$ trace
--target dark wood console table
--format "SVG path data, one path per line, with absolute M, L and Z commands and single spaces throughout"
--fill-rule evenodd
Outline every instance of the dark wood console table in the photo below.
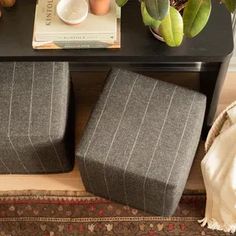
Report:
M 82 65 L 90 66 L 93 65 L 121 65 L 151 67 L 159 68 L 165 65 L 168 70 L 191 70 L 201 72 L 200 81 L 200 90 L 207 95 L 208 99 L 206 122 L 209 126 L 212 122 L 216 111 L 219 95 L 225 76 L 233 49 L 233 40 L 230 15 L 218 1 L 214 0 L 213 9 L 208 25 L 199 36 L 191 40 L 187 39 L 183 42 L 182 46 L 178 48 L 171 48 L 153 38 L 146 27 L 143 26 L 140 14 L 139 2 L 135 0 L 130 0 L 128 4 L 122 9 L 122 33 L 122 49 L 93 49 L 71 50 L 33 50 L 31 45 L 32 43 L 32 35 L 35 7 L 36 0 L 17 0 L 16 6 L 12 9 L 6 10 L 0 22 L 0 61 L 65 61 L 76 62 Z

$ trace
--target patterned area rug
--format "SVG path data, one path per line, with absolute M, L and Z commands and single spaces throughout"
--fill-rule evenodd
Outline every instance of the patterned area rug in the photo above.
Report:
M 120 236 L 155 236 L 174 235 L 183 236 L 228 235 L 218 231 L 211 231 L 205 228 L 201 228 L 196 220 L 203 218 L 204 213 L 205 196 L 201 195 L 186 195 L 182 198 L 174 217 L 160 217 L 147 214 L 141 211 L 100 198 L 89 195 L 86 193 L 64 193 L 52 195 L 45 192 L 25 192 L 13 195 L 5 194 L 1 195 L 0 200 L 0 236 L 89 236 L 111 236 L 115 235 Z

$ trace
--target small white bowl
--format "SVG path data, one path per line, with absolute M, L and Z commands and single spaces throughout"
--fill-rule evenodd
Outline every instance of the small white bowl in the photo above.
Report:
M 68 24 L 72 24 L 72 25 L 81 23 L 81 22 L 85 20 L 88 14 L 89 8 L 88 4 L 86 0 L 60 0 L 58 4 L 57 5 L 57 9 L 56 7 L 58 17 L 63 21 Z

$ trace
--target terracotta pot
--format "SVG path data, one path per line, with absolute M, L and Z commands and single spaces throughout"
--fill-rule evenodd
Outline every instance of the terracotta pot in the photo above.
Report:
M 15 4 L 16 0 L 0 0 L 0 3 L 2 7 L 13 7 Z
M 100 15 L 104 15 L 108 13 L 110 9 L 110 6 L 111 0 L 89 0 L 90 5 L 90 9 L 93 14 Z

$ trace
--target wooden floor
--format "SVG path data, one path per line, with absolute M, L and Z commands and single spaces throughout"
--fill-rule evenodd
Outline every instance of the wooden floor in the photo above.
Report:
M 37 175 L 0 175 L 0 191 L 25 190 L 57 190 L 80 191 L 84 191 L 84 187 L 81 180 L 77 164 L 72 172 L 63 174 Z M 76 142 L 78 143 L 89 116 L 103 86 L 107 72 L 102 71 L 93 73 L 86 72 L 78 74 L 76 73 L 72 74 L 74 85 L 74 89 L 76 96 Z M 186 187 L 186 192 L 200 192 L 204 191 L 204 187 L 201 175 L 200 166 L 200 162 L 204 154 L 204 144 L 202 141 L 200 146 L 193 165 Z M 223 90 L 218 108 L 218 113 L 234 100 L 236 100 L 236 73 L 229 73 Z M 160 73 L 157 75 L 152 75 L 152 76 L 185 86 L 189 87 L 194 89 L 198 87 L 198 81 L 196 78 L 196 74 L 192 73 L 180 74 L 181 79 L 175 74 L 170 74 Z

